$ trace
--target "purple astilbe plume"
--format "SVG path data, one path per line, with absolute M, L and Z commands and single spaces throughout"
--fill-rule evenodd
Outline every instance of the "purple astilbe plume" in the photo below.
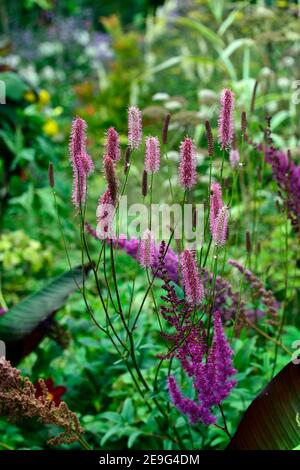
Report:
M 118 132 L 112 127 L 110 127 L 107 132 L 105 146 L 105 154 L 109 156 L 115 162 L 120 160 L 121 153 L 120 150 L 120 138 Z
M 233 168 L 237 167 L 240 161 L 240 155 L 238 150 L 236 149 L 231 149 L 230 151 L 229 158 L 230 164 L 232 168 Z
M 199 403 L 183 396 L 179 389 L 174 377 L 168 377 L 168 386 L 171 399 L 180 412 L 187 415 L 191 423 L 195 423 L 201 420 L 206 425 L 215 423 L 216 419 L 211 410 L 213 406 L 219 405 L 230 393 L 236 382 L 232 377 L 236 372 L 232 363 L 232 356 L 233 352 L 230 347 L 225 336 L 220 315 L 217 311 L 214 314 L 214 331 L 213 342 L 205 361 L 205 347 L 201 345 L 201 337 L 189 334 L 185 347 L 181 347 L 181 357 L 184 350 L 186 354 L 185 358 L 179 357 L 183 368 L 187 371 L 189 376 L 193 378 L 193 383 Z
M 171 400 L 180 412 L 188 417 L 190 422 L 193 424 L 195 424 L 201 420 L 205 425 L 214 424 L 216 420 L 214 416 L 205 408 L 199 404 L 196 403 L 192 400 L 190 398 L 184 397 L 177 384 L 175 377 L 169 375 L 168 380 L 168 389 Z
M 130 106 L 128 110 L 128 140 L 129 146 L 133 149 L 138 149 L 142 141 L 142 116 L 141 112 L 138 108 L 134 106 Z
M 184 189 L 191 189 L 195 185 L 197 180 L 196 165 L 196 161 L 195 148 L 192 139 L 186 137 L 183 141 L 180 146 L 180 153 L 179 176 L 179 181 L 181 185 Z
M 222 208 L 224 204 L 222 198 L 222 191 L 221 187 L 219 183 L 215 182 L 211 184 L 210 193 L 210 212 L 209 216 L 210 220 L 210 227 L 211 233 L 213 233 L 213 229 L 215 225 L 220 209 Z
M 150 230 L 146 230 L 142 235 L 140 244 L 139 261 L 141 266 L 145 268 L 149 268 L 153 266 L 153 265 L 155 254 L 154 249 L 155 251 L 154 243 L 151 232 Z
M 230 265 L 238 269 L 238 271 L 242 274 L 244 278 L 249 284 L 251 288 L 251 293 L 253 300 L 259 301 L 265 307 L 267 315 L 271 317 L 270 323 L 274 325 L 278 325 L 278 311 L 280 304 L 275 298 L 272 290 L 267 290 L 264 285 L 253 272 L 243 266 L 236 260 L 230 259 L 228 262 Z M 252 321 L 252 317 L 261 317 L 264 313 L 259 309 L 257 309 L 257 316 L 255 310 L 252 315 L 248 314 L 247 318 Z
M 204 290 L 202 282 L 199 273 L 197 265 L 194 254 L 189 250 L 185 249 L 183 253 L 181 254 L 180 261 L 182 273 L 182 278 L 187 302 L 194 306 L 198 305 L 202 302 L 204 295 Z
M 145 161 L 144 165 L 145 167 L 145 171 L 148 173 L 156 173 L 159 171 L 160 165 L 160 145 L 158 137 L 148 136 L 145 141 L 146 150 L 145 151 Z
M 107 155 L 104 156 L 103 163 L 104 175 L 107 182 L 108 189 L 112 200 L 112 205 L 116 205 L 118 193 L 118 180 L 116 175 L 115 166 L 115 161 Z
M 228 233 L 228 226 L 229 210 L 227 206 L 223 206 L 220 210 L 212 228 L 212 238 L 216 246 L 222 246 L 226 244 Z
M 288 216 L 291 222 L 293 229 L 298 234 L 300 230 L 300 166 L 297 166 L 285 152 L 278 150 L 276 150 L 273 146 L 265 148 L 265 160 L 272 165 L 272 171 L 274 180 L 276 181 L 280 189 L 280 196 L 284 202 L 287 210 Z M 262 146 L 257 149 L 261 150 Z
M 233 124 L 234 97 L 233 92 L 229 89 L 224 89 L 222 92 L 220 102 L 221 106 L 218 124 L 218 136 L 220 145 L 222 150 L 230 148 L 233 138 L 234 131 Z
M 94 168 L 93 162 L 87 153 L 86 146 L 86 139 L 87 141 L 86 132 L 87 124 L 82 118 L 76 117 L 72 122 L 70 142 L 69 147 L 70 159 L 73 170 L 73 184 L 72 199 L 74 206 L 78 209 L 86 201 L 87 185 L 87 178 Z

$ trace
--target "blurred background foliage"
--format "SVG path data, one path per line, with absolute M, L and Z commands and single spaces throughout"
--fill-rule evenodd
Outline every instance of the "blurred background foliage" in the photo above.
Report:
M 299 3 L 290 1 L 240 2 L 209 0 L 124 1 L 56 0 L 0 0 L 1 25 L 0 54 L 0 79 L 6 84 L 6 105 L 0 105 L 0 228 L 1 308 L 10 308 L 25 296 L 68 268 L 47 175 L 48 161 L 54 162 L 58 206 L 73 265 L 80 263 L 80 245 L 77 223 L 70 201 L 71 181 L 67 147 L 71 121 L 74 115 L 79 114 L 88 121 L 88 145 L 96 167 L 96 176 L 90 181 L 88 218 L 94 225 L 96 202 L 104 187 L 101 169 L 105 131 L 111 124 L 120 132 L 123 153 L 127 143 L 127 105 L 136 104 L 143 109 L 145 134 L 160 134 L 164 116 L 171 111 L 169 157 L 175 190 L 179 194 L 177 183 L 178 144 L 185 134 L 192 136 L 197 144 L 199 182 L 194 196 L 200 203 L 207 197 L 208 163 L 203 122 L 209 118 L 216 127 L 219 93 L 223 87 L 231 87 L 236 95 L 236 117 L 238 126 L 241 111 L 245 109 L 249 115 L 251 137 L 258 142 L 262 140 L 266 113 L 271 113 L 274 142 L 282 149 L 290 148 L 295 161 L 299 164 L 299 110 L 291 98 L 296 91 L 294 81 L 299 79 L 300 24 L 299 19 Z M 171 448 L 173 443 L 160 437 L 155 419 L 147 411 L 133 387 L 130 378 L 105 338 L 101 337 L 89 322 L 82 299 L 75 293 L 57 316 L 63 331 L 56 334 L 56 341 L 46 337 L 36 350 L 21 363 L 22 370 L 33 379 L 52 377 L 55 383 L 67 386 L 66 400 L 72 409 L 78 413 L 93 445 L 104 448 Z M 238 207 L 232 215 L 233 221 L 244 210 L 259 210 L 263 221 L 259 228 L 256 273 L 280 297 L 284 288 L 281 253 L 284 240 L 282 215 L 277 212 L 274 200 L 277 190 L 270 177 L 271 171 L 266 169 L 266 179 L 258 191 L 254 207 Z M 242 337 L 234 340 L 235 364 L 239 371 L 238 384 L 225 408 L 231 431 L 235 428 L 241 413 L 270 377 L 270 366 L 274 351 L 273 346 L 245 331 Z M 139 352 L 145 374 L 152 372 L 163 346 L 150 299 L 146 304 L 139 334 Z M 17 426 L 0 420 L 0 448 L 42 448 L 51 429 L 36 433 L 36 425 L 25 423 Z M 145 275 L 132 260 L 120 253 L 118 259 L 121 301 L 129 306 L 134 291 L 132 309 L 136 308 L 144 293 Z M 184 418 L 172 409 L 171 420 L 180 432 L 187 448 L 223 448 L 225 441 L 223 435 L 215 428 L 196 427 L 189 433 Z M 134 156 L 131 167 L 129 201 L 139 198 L 143 157 L 142 152 Z M 287 306 L 290 321 L 284 332 L 288 344 L 298 337 L 298 290 Z M 156 201 L 164 200 L 167 192 L 167 167 L 161 169 L 155 190 Z M 244 259 L 243 233 L 229 249 L 233 257 Z M 64 331 L 69 335 L 68 344 L 60 340 Z M 286 359 L 280 355 L 277 368 L 284 365 Z M 96 295 L 90 299 L 98 310 Z M 252 95 L 257 81 L 255 104 Z M 91 282 L 90 292 L 95 295 L 95 288 Z M 216 157 L 216 169 L 220 163 L 220 156 Z M 159 384 L 164 391 L 164 377 Z M 244 230 L 249 222 L 244 219 Z

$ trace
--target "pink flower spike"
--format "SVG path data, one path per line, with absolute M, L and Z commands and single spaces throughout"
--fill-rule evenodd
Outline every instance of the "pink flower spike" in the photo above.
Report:
M 212 232 L 212 236 L 214 243 L 218 246 L 222 246 L 226 244 L 228 233 L 228 225 L 229 211 L 228 207 L 224 205 L 220 210 L 216 219 L 214 223 Z
M 160 143 L 158 138 L 150 136 L 146 138 L 145 143 L 146 147 L 145 158 L 145 171 L 148 173 L 156 173 L 159 171 L 160 165 Z
M 138 149 L 142 141 L 142 116 L 141 112 L 138 108 L 134 106 L 130 106 L 128 110 L 128 140 L 129 146 L 133 149 Z
M 200 277 L 197 265 L 194 254 L 189 250 L 185 249 L 180 258 L 181 270 L 182 270 L 183 284 L 185 292 L 187 302 L 194 306 L 199 305 L 202 301 L 204 297 L 204 289 Z
M 196 183 L 197 178 L 196 167 L 196 161 L 195 148 L 192 139 L 186 137 L 180 146 L 180 153 L 179 176 L 179 181 L 182 187 L 186 189 L 191 189 Z
M 211 233 L 213 232 L 213 228 L 215 224 L 216 219 L 220 210 L 223 206 L 224 205 L 222 199 L 222 191 L 221 187 L 219 183 L 212 183 L 211 185 L 210 192 L 211 190 L 210 197 L 210 225 Z
M 240 155 L 238 150 L 236 149 L 232 149 L 230 150 L 229 159 L 230 163 L 232 168 L 234 168 L 239 164 L 240 160 Z
M 151 231 L 147 229 L 142 235 L 142 236 L 140 244 L 140 250 L 139 257 L 140 265 L 145 268 L 150 268 L 152 265 L 154 261 L 154 255 L 155 257 L 154 249 L 155 251 L 154 244 L 154 240 L 153 242 Z
M 120 147 L 120 138 L 118 132 L 112 127 L 110 127 L 107 132 L 106 137 L 105 150 L 105 154 L 109 156 L 112 160 L 117 161 L 119 161 L 121 156 Z
M 230 148 L 233 138 L 234 131 L 233 126 L 234 95 L 230 89 L 224 89 L 221 96 L 220 102 L 221 106 L 218 125 L 219 123 L 218 132 L 219 142 L 222 150 Z
M 87 176 L 95 169 L 92 161 L 86 150 L 86 131 L 87 125 L 85 121 L 79 117 L 76 117 L 72 122 L 70 142 L 69 147 L 70 159 L 73 170 L 73 184 L 72 199 L 76 208 L 79 209 L 80 205 L 84 203 L 86 199 L 87 187 Z

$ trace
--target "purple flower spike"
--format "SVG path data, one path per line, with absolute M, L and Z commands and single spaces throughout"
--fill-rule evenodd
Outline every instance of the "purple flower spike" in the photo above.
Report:
M 105 154 L 109 156 L 113 161 L 119 161 L 121 156 L 120 149 L 120 138 L 118 132 L 112 127 L 110 127 L 107 132 L 106 138 L 105 149 Z
M 94 168 L 93 163 L 86 150 L 86 131 L 87 125 L 85 121 L 79 117 L 76 117 L 72 122 L 70 142 L 69 147 L 70 159 L 73 170 L 73 183 L 72 200 L 75 207 L 79 209 L 81 204 L 85 203 L 87 190 L 87 178 Z
M 234 96 L 233 92 L 229 89 L 224 89 L 222 93 L 220 101 L 221 107 L 219 118 L 219 123 L 218 132 L 219 142 L 222 150 L 230 148 L 233 138 L 234 131 L 233 130 L 233 120 L 234 100 Z
M 184 189 L 191 189 L 195 185 L 197 180 L 196 165 L 196 161 L 195 148 L 192 139 L 186 137 L 180 146 L 180 153 L 179 176 L 179 181 L 181 185 Z
M 188 303 L 194 306 L 198 305 L 202 302 L 204 295 L 204 289 L 200 277 L 198 269 L 195 258 L 192 252 L 186 249 L 181 255 L 180 259 L 182 272 L 184 290 L 185 290 L 186 299 Z
M 152 235 L 150 230 L 146 230 L 143 234 L 141 239 L 140 246 L 140 251 L 139 260 L 142 267 L 147 268 L 152 267 L 153 265 L 155 253 L 154 255 L 154 243 L 152 239 Z
M 145 142 L 146 146 L 145 159 L 145 171 L 148 173 L 156 173 L 159 171 L 160 165 L 160 147 L 159 138 L 150 136 L 146 138 Z
M 212 228 L 212 236 L 214 243 L 218 246 L 222 246 L 226 244 L 228 233 L 228 226 L 229 210 L 227 206 L 223 206 L 220 210 Z
M 224 205 L 222 199 L 222 191 L 221 187 L 219 183 L 212 183 L 210 190 L 210 226 L 211 232 L 213 232 L 213 228 L 215 225 L 216 220 L 220 210 L 223 206 Z
M 138 149 L 142 141 L 142 116 L 141 112 L 138 108 L 134 106 L 130 106 L 128 110 L 128 140 L 129 146 L 133 149 Z

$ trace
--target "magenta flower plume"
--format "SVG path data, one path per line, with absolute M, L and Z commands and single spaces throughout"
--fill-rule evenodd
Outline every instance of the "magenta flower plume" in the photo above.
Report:
M 146 147 L 145 156 L 145 171 L 148 173 L 156 173 L 159 171 L 160 165 L 160 147 L 159 138 L 150 136 L 146 138 L 145 143 Z
M 220 210 L 212 228 L 212 237 L 214 242 L 216 246 L 221 246 L 225 245 L 227 239 L 228 231 L 228 225 L 229 211 L 228 207 L 224 205 Z
M 103 160 L 103 164 L 105 179 L 106 179 L 108 188 L 114 205 L 116 204 L 118 193 L 118 180 L 116 175 L 115 166 L 115 161 L 107 155 L 106 155 Z
M 142 141 L 142 116 L 141 112 L 138 108 L 134 106 L 130 106 L 128 110 L 128 140 L 129 146 L 133 149 L 138 149 Z
M 219 123 L 218 132 L 219 142 L 222 150 L 228 148 L 230 148 L 233 138 L 234 131 L 233 126 L 234 95 L 230 89 L 224 89 L 222 93 L 220 101 L 221 107 L 219 118 Z
M 168 376 L 168 388 L 171 400 L 180 412 L 188 416 L 191 423 L 194 424 L 201 420 L 207 425 L 215 423 L 216 420 L 214 416 L 202 406 L 196 403 L 189 398 L 183 396 L 177 384 L 176 379 L 172 376 Z
M 179 176 L 179 181 L 182 187 L 186 189 L 192 188 L 196 183 L 197 178 L 196 167 L 196 163 L 195 148 L 192 139 L 186 137 L 180 146 L 180 153 Z
M 229 159 L 230 163 L 232 168 L 234 168 L 239 164 L 240 160 L 240 155 L 238 150 L 236 149 L 232 149 L 230 150 Z
M 73 170 L 73 182 L 72 201 L 77 209 L 85 202 L 87 191 L 87 178 L 94 168 L 93 162 L 87 153 L 86 146 L 86 132 L 87 124 L 82 118 L 76 117 L 72 122 L 70 142 L 69 147 L 70 159 Z
M 194 306 L 199 305 L 203 299 L 204 295 L 204 290 L 203 285 L 201 281 L 199 273 L 194 254 L 189 250 L 185 249 L 180 258 L 184 290 L 185 290 L 186 299 L 188 303 Z
M 142 235 L 140 246 L 139 261 L 141 266 L 145 268 L 149 268 L 153 266 L 155 255 L 155 248 L 154 243 L 152 237 L 151 231 L 147 229 Z
M 213 228 L 215 225 L 216 220 L 220 210 L 223 206 L 224 205 L 222 199 L 222 191 L 221 187 L 219 183 L 215 182 L 211 184 L 210 193 L 210 226 L 211 232 L 213 232 Z
M 115 207 L 114 202 L 109 189 L 107 189 L 99 199 L 96 213 L 97 219 L 97 224 L 96 235 L 98 239 L 110 239 L 114 238 L 113 227 L 113 221 L 115 213 Z
M 118 132 L 112 127 L 110 127 L 107 132 L 106 137 L 105 150 L 105 154 L 109 156 L 113 161 L 119 161 L 120 159 L 121 154 L 120 149 L 120 138 Z

